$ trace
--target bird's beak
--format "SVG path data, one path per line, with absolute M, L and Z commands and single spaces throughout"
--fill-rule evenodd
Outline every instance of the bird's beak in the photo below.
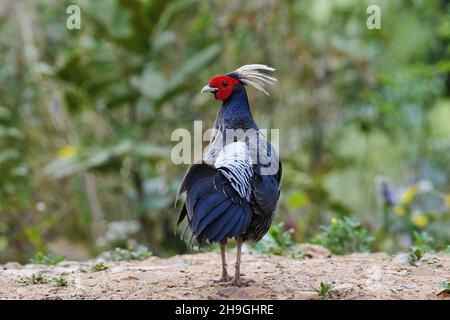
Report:
M 218 91 L 218 88 L 216 88 L 209 86 L 209 84 L 205 86 L 204 86 L 201 91 L 201 93 L 207 92 L 211 92 L 214 93 Z

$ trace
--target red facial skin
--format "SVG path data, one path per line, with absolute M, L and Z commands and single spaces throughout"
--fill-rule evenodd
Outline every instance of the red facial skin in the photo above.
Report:
M 226 100 L 230 97 L 233 91 L 233 87 L 239 83 L 239 81 L 231 77 L 223 75 L 219 76 L 217 76 L 210 79 L 209 84 L 210 87 L 217 88 L 218 90 L 214 95 L 217 100 L 225 101 Z

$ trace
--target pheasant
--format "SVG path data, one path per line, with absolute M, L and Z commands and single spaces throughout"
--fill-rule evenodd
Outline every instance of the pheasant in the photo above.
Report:
M 222 275 L 218 282 L 228 282 L 232 285 L 246 285 L 254 280 L 244 280 L 241 276 L 240 270 L 242 245 L 244 241 L 258 242 L 267 232 L 274 218 L 280 194 L 280 184 L 282 168 L 276 151 L 254 121 L 250 108 L 245 86 L 250 86 L 268 94 L 263 85 L 275 83 L 276 79 L 265 74 L 276 70 L 265 65 L 252 64 L 243 66 L 230 73 L 213 77 L 201 92 L 211 92 L 216 99 L 222 101 L 214 126 L 209 145 L 204 152 L 202 162 L 194 164 L 188 169 L 180 186 L 177 197 L 182 193 L 186 192 L 186 200 L 178 218 L 177 226 L 187 217 L 187 223 L 181 235 L 183 240 L 188 227 L 191 233 L 188 240 L 189 247 L 196 241 L 200 247 L 208 242 L 220 244 L 222 267 Z M 227 271 L 226 256 L 226 246 L 228 239 L 236 238 L 237 252 L 234 278 L 230 278 Z

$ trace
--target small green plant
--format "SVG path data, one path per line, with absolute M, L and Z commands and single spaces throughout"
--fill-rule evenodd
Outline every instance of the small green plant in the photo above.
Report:
M 60 275 L 60 276 L 53 278 L 52 277 L 52 282 L 55 286 L 60 287 L 66 287 L 73 283 L 74 282 L 68 279 L 63 275 Z
M 47 254 L 47 255 L 42 252 L 38 251 L 35 255 L 30 261 L 33 263 L 38 264 L 51 265 L 55 265 L 65 260 L 65 256 L 56 256 L 52 254 Z
M 91 270 L 95 272 L 104 271 L 109 269 L 109 267 L 103 263 L 97 263 L 93 265 L 92 264 Z
M 417 232 L 419 231 L 414 231 L 413 230 L 412 235 L 414 242 L 415 247 L 420 248 L 421 248 L 426 251 L 431 251 L 434 246 L 434 239 L 425 231 Z
M 333 285 L 322 282 L 321 282 L 319 287 L 314 289 L 316 290 L 315 291 L 324 299 L 328 297 L 331 291 Z
M 99 257 L 106 260 L 111 261 L 121 261 L 140 260 L 144 260 L 152 255 L 152 252 L 148 250 L 145 246 L 139 246 L 134 249 L 115 248 L 114 250 L 103 252 Z
M 82 266 L 80 267 L 79 267 L 77 271 L 81 273 L 86 273 L 90 271 L 90 269 L 85 268 L 87 267 Z
M 286 255 L 294 245 L 292 238 L 292 230 L 283 231 L 283 222 L 275 225 L 271 226 L 268 232 L 261 241 L 254 245 L 254 250 L 261 253 L 266 253 L 278 255 Z
M 41 273 L 35 273 L 28 277 L 24 277 L 17 282 L 23 285 L 32 285 L 46 283 L 48 282 L 47 278 Z
M 440 283 L 441 290 L 442 289 L 437 295 L 439 296 L 446 297 L 446 298 L 450 297 L 450 282 L 442 281 Z
M 443 293 L 450 294 L 450 282 L 441 281 L 440 285 L 443 290 L 440 292 Z
M 425 253 L 425 252 L 426 251 L 421 248 L 413 247 L 409 249 L 410 252 L 408 256 L 408 262 L 412 265 L 417 267 L 417 262 L 421 260 Z
M 370 236 L 366 228 L 365 228 L 359 223 L 345 216 L 343 219 L 333 219 L 331 224 L 328 226 L 321 226 L 323 232 L 312 239 L 312 243 L 321 245 L 329 249 L 333 254 L 342 255 L 349 254 L 355 252 L 364 252 L 369 251 L 371 245 L 374 240 L 374 237 Z

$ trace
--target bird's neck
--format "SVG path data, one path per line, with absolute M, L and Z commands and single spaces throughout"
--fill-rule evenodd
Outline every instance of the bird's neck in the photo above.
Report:
M 250 128 L 256 129 L 257 127 L 254 121 L 251 113 L 247 95 L 244 85 L 239 85 L 239 88 L 236 89 L 230 97 L 230 98 L 224 101 L 218 113 L 215 126 L 218 129 L 222 131 L 228 129 L 241 129 L 246 130 Z

